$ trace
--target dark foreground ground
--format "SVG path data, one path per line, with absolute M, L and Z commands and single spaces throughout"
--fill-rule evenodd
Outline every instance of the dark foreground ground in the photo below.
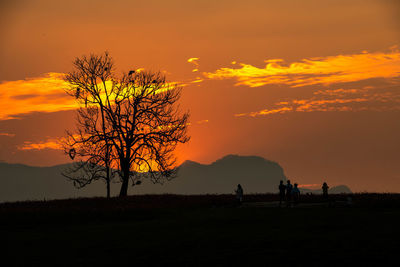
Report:
M 107 200 L 101 198 L 0 204 L 0 237 L 2 248 L 0 252 L 0 266 L 25 265 L 69 266 L 116 265 L 145 266 L 183 266 L 297 266 L 301 265 L 314 266 L 379 266 L 398 265 L 400 248 L 400 195 L 392 194 L 352 194 L 352 206 L 347 206 L 344 201 L 347 196 L 341 195 L 331 196 L 331 204 L 306 205 L 290 208 L 266 207 L 252 203 L 277 201 L 275 195 L 253 195 L 246 198 L 247 203 L 241 207 L 234 207 L 234 197 L 227 195 L 211 196 L 140 196 Z M 319 196 L 303 196 L 303 203 L 309 204 L 322 202 Z

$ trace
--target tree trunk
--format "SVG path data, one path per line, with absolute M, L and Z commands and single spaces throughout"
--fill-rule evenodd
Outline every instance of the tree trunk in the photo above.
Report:
M 106 184 L 107 182 L 107 197 L 109 200 L 110 196 L 110 178 L 109 169 L 107 166 Z
M 128 186 L 129 182 L 128 184 L 129 178 L 128 179 L 124 177 L 123 180 L 121 187 L 120 194 L 120 195 L 118 196 L 123 197 L 127 196 Z
M 123 175 L 123 179 L 120 192 L 120 197 L 124 197 L 127 196 L 129 181 L 129 168 L 124 168 Z

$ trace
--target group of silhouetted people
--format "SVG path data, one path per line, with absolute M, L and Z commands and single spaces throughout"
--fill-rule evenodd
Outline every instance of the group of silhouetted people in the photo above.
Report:
M 287 184 L 285 185 L 281 179 L 279 186 L 279 193 L 280 201 L 279 206 L 280 204 L 280 207 L 285 200 L 288 207 L 291 203 L 297 204 L 299 202 L 300 196 L 300 191 L 298 187 L 298 184 L 296 183 L 292 185 L 290 180 L 287 180 Z
M 279 196 L 280 200 L 279 205 L 280 207 L 282 204 L 282 202 L 286 202 L 286 205 L 289 206 L 292 204 L 297 205 L 299 201 L 300 197 L 300 191 L 298 187 L 298 184 L 296 182 L 293 187 L 290 181 L 291 180 L 287 180 L 287 184 L 285 185 L 281 179 L 279 186 Z M 329 187 L 325 181 L 322 186 L 322 188 L 323 196 L 324 200 L 328 200 L 328 191 Z
M 278 189 L 279 187 L 279 206 L 282 206 L 282 202 L 286 202 L 286 206 L 290 206 L 291 204 L 296 205 L 299 203 L 300 197 L 300 191 L 297 183 L 294 183 L 294 185 L 292 185 L 290 180 L 287 180 L 286 186 L 283 182 L 283 180 L 281 180 Z M 238 204 L 239 205 L 242 203 L 243 199 L 243 190 L 242 186 L 238 183 L 236 191 L 235 189 L 237 205 Z M 322 191 L 324 200 L 328 200 L 328 191 L 329 187 L 325 181 L 322 186 Z

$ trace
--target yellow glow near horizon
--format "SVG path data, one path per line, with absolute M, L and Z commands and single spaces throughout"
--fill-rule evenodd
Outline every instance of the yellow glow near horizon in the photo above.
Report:
M 156 162 L 153 160 L 148 160 L 148 162 L 150 165 L 150 166 L 145 162 L 143 162 L 138 165 L 134 164 L 133 167 L 133 171 L 141 173 L 144 173 L 150 171 L 150 167 L 152 171 L 156 171 L 158 170 L 157 166 L 158 166 Z

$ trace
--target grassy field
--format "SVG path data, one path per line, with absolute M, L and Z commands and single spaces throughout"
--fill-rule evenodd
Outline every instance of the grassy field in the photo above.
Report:
M 172 195 L 150 196 L 140 196 L 107 200 L 102 198 L 37 202 L 25 202 L 0 204 L 0 233 L 2 244 L 0 266 L 19 265 L 76 266 L 108 265 L 165 266 L 175 265 L 194 266 L 257 266 L 296 265 L 321 266 L 396 265 L 397 254 L 400 249 L 400 195 L 392 194 L 352 194 L 353 206 L 333 204 L 347 198 L 343 195 L 331 196 L 332 205 L 307 206 L 291 208 L 265 207 L 235 207 L 233 196 L 227 195 L 197 196 L 178 196 Z M 253 195 L 245 197 L 248 203 L 274 201 L 278 200 L 276 195 Z M 319 196 L 303 196 L 303 203 L 319 203 L 321 200 Z

